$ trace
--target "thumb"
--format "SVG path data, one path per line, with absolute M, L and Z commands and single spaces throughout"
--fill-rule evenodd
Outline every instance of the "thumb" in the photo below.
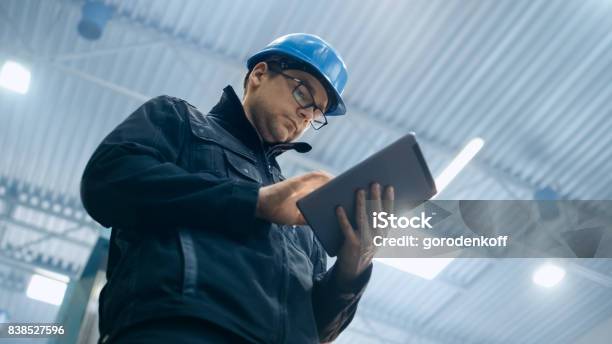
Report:
M 331 180 L 333 177 L 332 175 L 324 171 L 314 171 L 305 174 L 301 176 L 302 182 L 319 186 L 320 185 L 324 184 Z

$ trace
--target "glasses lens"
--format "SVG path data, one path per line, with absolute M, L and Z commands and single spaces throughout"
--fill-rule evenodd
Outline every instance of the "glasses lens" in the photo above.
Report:
M 317 130 L 326 125 L 327 123 L 326 117 L 322 114 L 320 110 L 317 110 L 315 114 L 315 118 L 311 122 L 311 126 L 316 130 Z
M 324 123 L 326 122 L 323 114 L 320 109 L 316 108 L 314 112 L 314 116 L 313 121 L 317 122 Z
M 317 130 L 323 127 L 326 124 L 323 122 L 313 121 L 312 120 L 311 125 L 315 130 Z
M 313 100 L 312 96 L 309 91 L 305 85 L 298 85 L 294 91 L 293 96 L 300 106 L 305 107 L 312 106 L 314 101 Z

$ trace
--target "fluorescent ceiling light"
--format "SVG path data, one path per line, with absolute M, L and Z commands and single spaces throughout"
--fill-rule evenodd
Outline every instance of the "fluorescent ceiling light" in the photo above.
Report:
M 484 145 L 484 139 L 477 137 L 469 141 L 468 143 L 461 151 L 436 179 L 435 182 L 438 191 L 437 195 L 441 193 L 448 185 L 475 156 Z
M 30 82 L 31 74 L 29 70 L 23 66 L 13 61 L 6 61 L 0 71 L 0 86 L 15 92 L 22 94 L 24 94 L 28 92 Z
M 545 264 L 539 268 L 535 271 L 532 278 L 534 283 L 541 286 L 549 288 L 555 286 L 562 281 L 566 273 L 564 269 L 555 265 L 549 264 Z
M 428 280 L 432 280 L 450 264 L 455 258 L 375 258 L 376 261 L 383 263 L 397 269 L 420 277 Z
M 26 294 L 29 298 L 33 299 L 54 305 L 59 305 L 62 303 L 67 286 L 65 282 L 60 281 L 39 275 L 34 274 L 31 279 L 27 289 Z
M 34 268 L 34 272 L 37 274 L 56 280 L 67 283 L 71 280 L 68 276 L 62 274 L 39 268 Z

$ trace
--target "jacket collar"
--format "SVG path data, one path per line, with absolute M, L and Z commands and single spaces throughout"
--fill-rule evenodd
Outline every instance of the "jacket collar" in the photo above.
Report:
M 232 87 L 228 85 L 223 89 L 223 93 L 220 100 L 211 110 L 209 115 L 219 118 L 221 126 L 253 150 L 263 149 L 268 159 L 276 157 L 286 151 L 293 149 L 300 153 L 308 152 L 312 149 L 311 145 L 305 142 L 268 143 L 262 142 L 254 128 L 247 118 L 240 100 Z

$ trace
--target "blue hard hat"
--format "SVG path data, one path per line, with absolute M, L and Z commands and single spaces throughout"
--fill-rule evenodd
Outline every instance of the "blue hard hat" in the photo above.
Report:
M 287 56 L 304 64 L 308 67 L 309 71 L 315 73 L 317 78 L 322 82 L 327 91 L 330 104 L 325 114 L 328 116 L 333 116 L 344 115 L 346 111 L 345 105 L 342 99 L 341 95 L 345 87 L 348 77 L 347 69 L 345 64 L 341 57 L 333 47 L 316 35 L 301 33 L 295 33 L 279 37 L 273 41 L 260 51 L 250 57 L 247 61 L 247 68 L 250 70 L 258 63 L 272 56 Z

